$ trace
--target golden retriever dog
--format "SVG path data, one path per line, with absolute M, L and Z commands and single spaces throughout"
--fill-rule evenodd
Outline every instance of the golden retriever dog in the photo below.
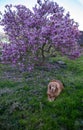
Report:
M 48 100 L 50 101 L 54 101 L 56 97 L 58 97 L 62 91 L 64 87 L 63 86 L 62 82 L 58 80 L 52 80 L 48 85 L 47 96 L 48 94 Z

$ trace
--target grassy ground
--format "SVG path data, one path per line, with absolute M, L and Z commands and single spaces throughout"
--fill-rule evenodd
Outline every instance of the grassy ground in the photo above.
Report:
M 33 72 L 29 73 L 27 72 L 22 74 L 13 68 L 6 66 L 4 66 L 0 65 L 1 70 L 0 73 L 0 130 L 82 130 L 83 128 L 83 56 L 80 57 L 80 58 L 74 61 L 68 59 L 63 57 L 53 58 L 50 59 L 50 68 L 46 66 L 42 67 L 37 67 Z M 65 88 L 63 92 L 54 102 L 49 102 L 48 103 L 46 91 L 47 93 L 47 86 L 50 80 L 52 80 L 53 79 L 58 79 L 62 81 L 63 83 Z

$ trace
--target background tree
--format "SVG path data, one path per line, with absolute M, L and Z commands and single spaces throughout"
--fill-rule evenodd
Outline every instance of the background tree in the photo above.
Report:
M 12 9 L 12 5 L 6 5 L 6 9 L 4 15 L 3 14 L 1 20 L 0 24 L 5 27 L 4 28 L 5 33 L 7 34 L 9 38 L 10 44 L 5 43 L 3 46 L 2 55 L 2 60 L 5 62 L 10 62 L 16 65 L 18 65 L 22 68 L 26 68 L 30 70 L 33 68 L 35 63 L 44 62 L 45 58 L 49 55 L 46 55 L 46 53 L 50 55 L 51 54 L 53 49 L 54 49 L 61 52 L 62 54 L 66 55 L 71 58 L 74 58 L 79 57 L 80 52 L 79 51 L 79 47 L 77 43 L 78 39 L 80 34 L 78 28 L 78 23 L 71 19 L 69 13 L 65 14 L 64 15 L 64 11 L 63 7 L 59 7 L 59 6 L 56 2 L 44 1 L 44 3 L 43 3 L 39 0 L 33 9 L 33 11 L 29 10 L 29 9 L 22 5 L 20 5 L 14 6 L 14 9 Z

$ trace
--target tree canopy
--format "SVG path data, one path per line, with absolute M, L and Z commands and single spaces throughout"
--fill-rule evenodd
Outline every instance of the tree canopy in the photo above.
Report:
M 4 13 L 1 17 L 0 25 L 4 26 L 4 30 L 6 34 L 7 34 L 9 38 L 10 44 L 4 43 L 2 51 L 2 59 L 4 63 L 9 62 L 19 66 L 22 68 L 26 68 L 29 70 L 31 70 L 34 66 L 35 62 L 39 62 L 41 61 L 43 62 L 46 57 L 45 53 L 50 54 L 50 50 L 52 53 L 52 48 L 56 50 L 61 52 L 62 54 L 66 55 L 71 58 L 75 59 L 75 58 L 79 57 L 80 53 L 78 44 L 77 43 L 80 33 L 78 27 L 78 23 L 71 19 L 70 16 L 69 12 L 65 14 L 64 13 L 64 8 L 59 6 L 56 2 L 48 1 L 44 0 L 43 4 L 40 0 L 38 0 L 34 8 L 33 6 L 33 11 L 32 11 L 28 8 L 22 5 L 13 6 L 11 5 L 6 5 L 5 7 L 6 9 Z

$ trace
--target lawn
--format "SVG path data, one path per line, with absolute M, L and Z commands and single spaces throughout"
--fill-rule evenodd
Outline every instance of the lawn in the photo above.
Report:
M 0 70 L 1 68 L 0 75 L 0 130 L 82 130 L 83 128 L 83 56 L 81 56 L 81 57 L 75 60 L 70 60 L 65 57 L 63 57 L 53 58 L 49 59 L 49 66 L 51 67 L 45 66 L 38 66 L 31 72 L 23 72 L 25 73 L 20 72 L 15 68 L 11 68 L 11 66 L 4 66 L 0 65 Z M 58 79 L 62 81 L 64 85 L 64 90 L 61 94 L 55 101 L 51 102 L 50 103 L 47 99 L 47 86 L 50 80 L 52 80 L 53 79 Z

